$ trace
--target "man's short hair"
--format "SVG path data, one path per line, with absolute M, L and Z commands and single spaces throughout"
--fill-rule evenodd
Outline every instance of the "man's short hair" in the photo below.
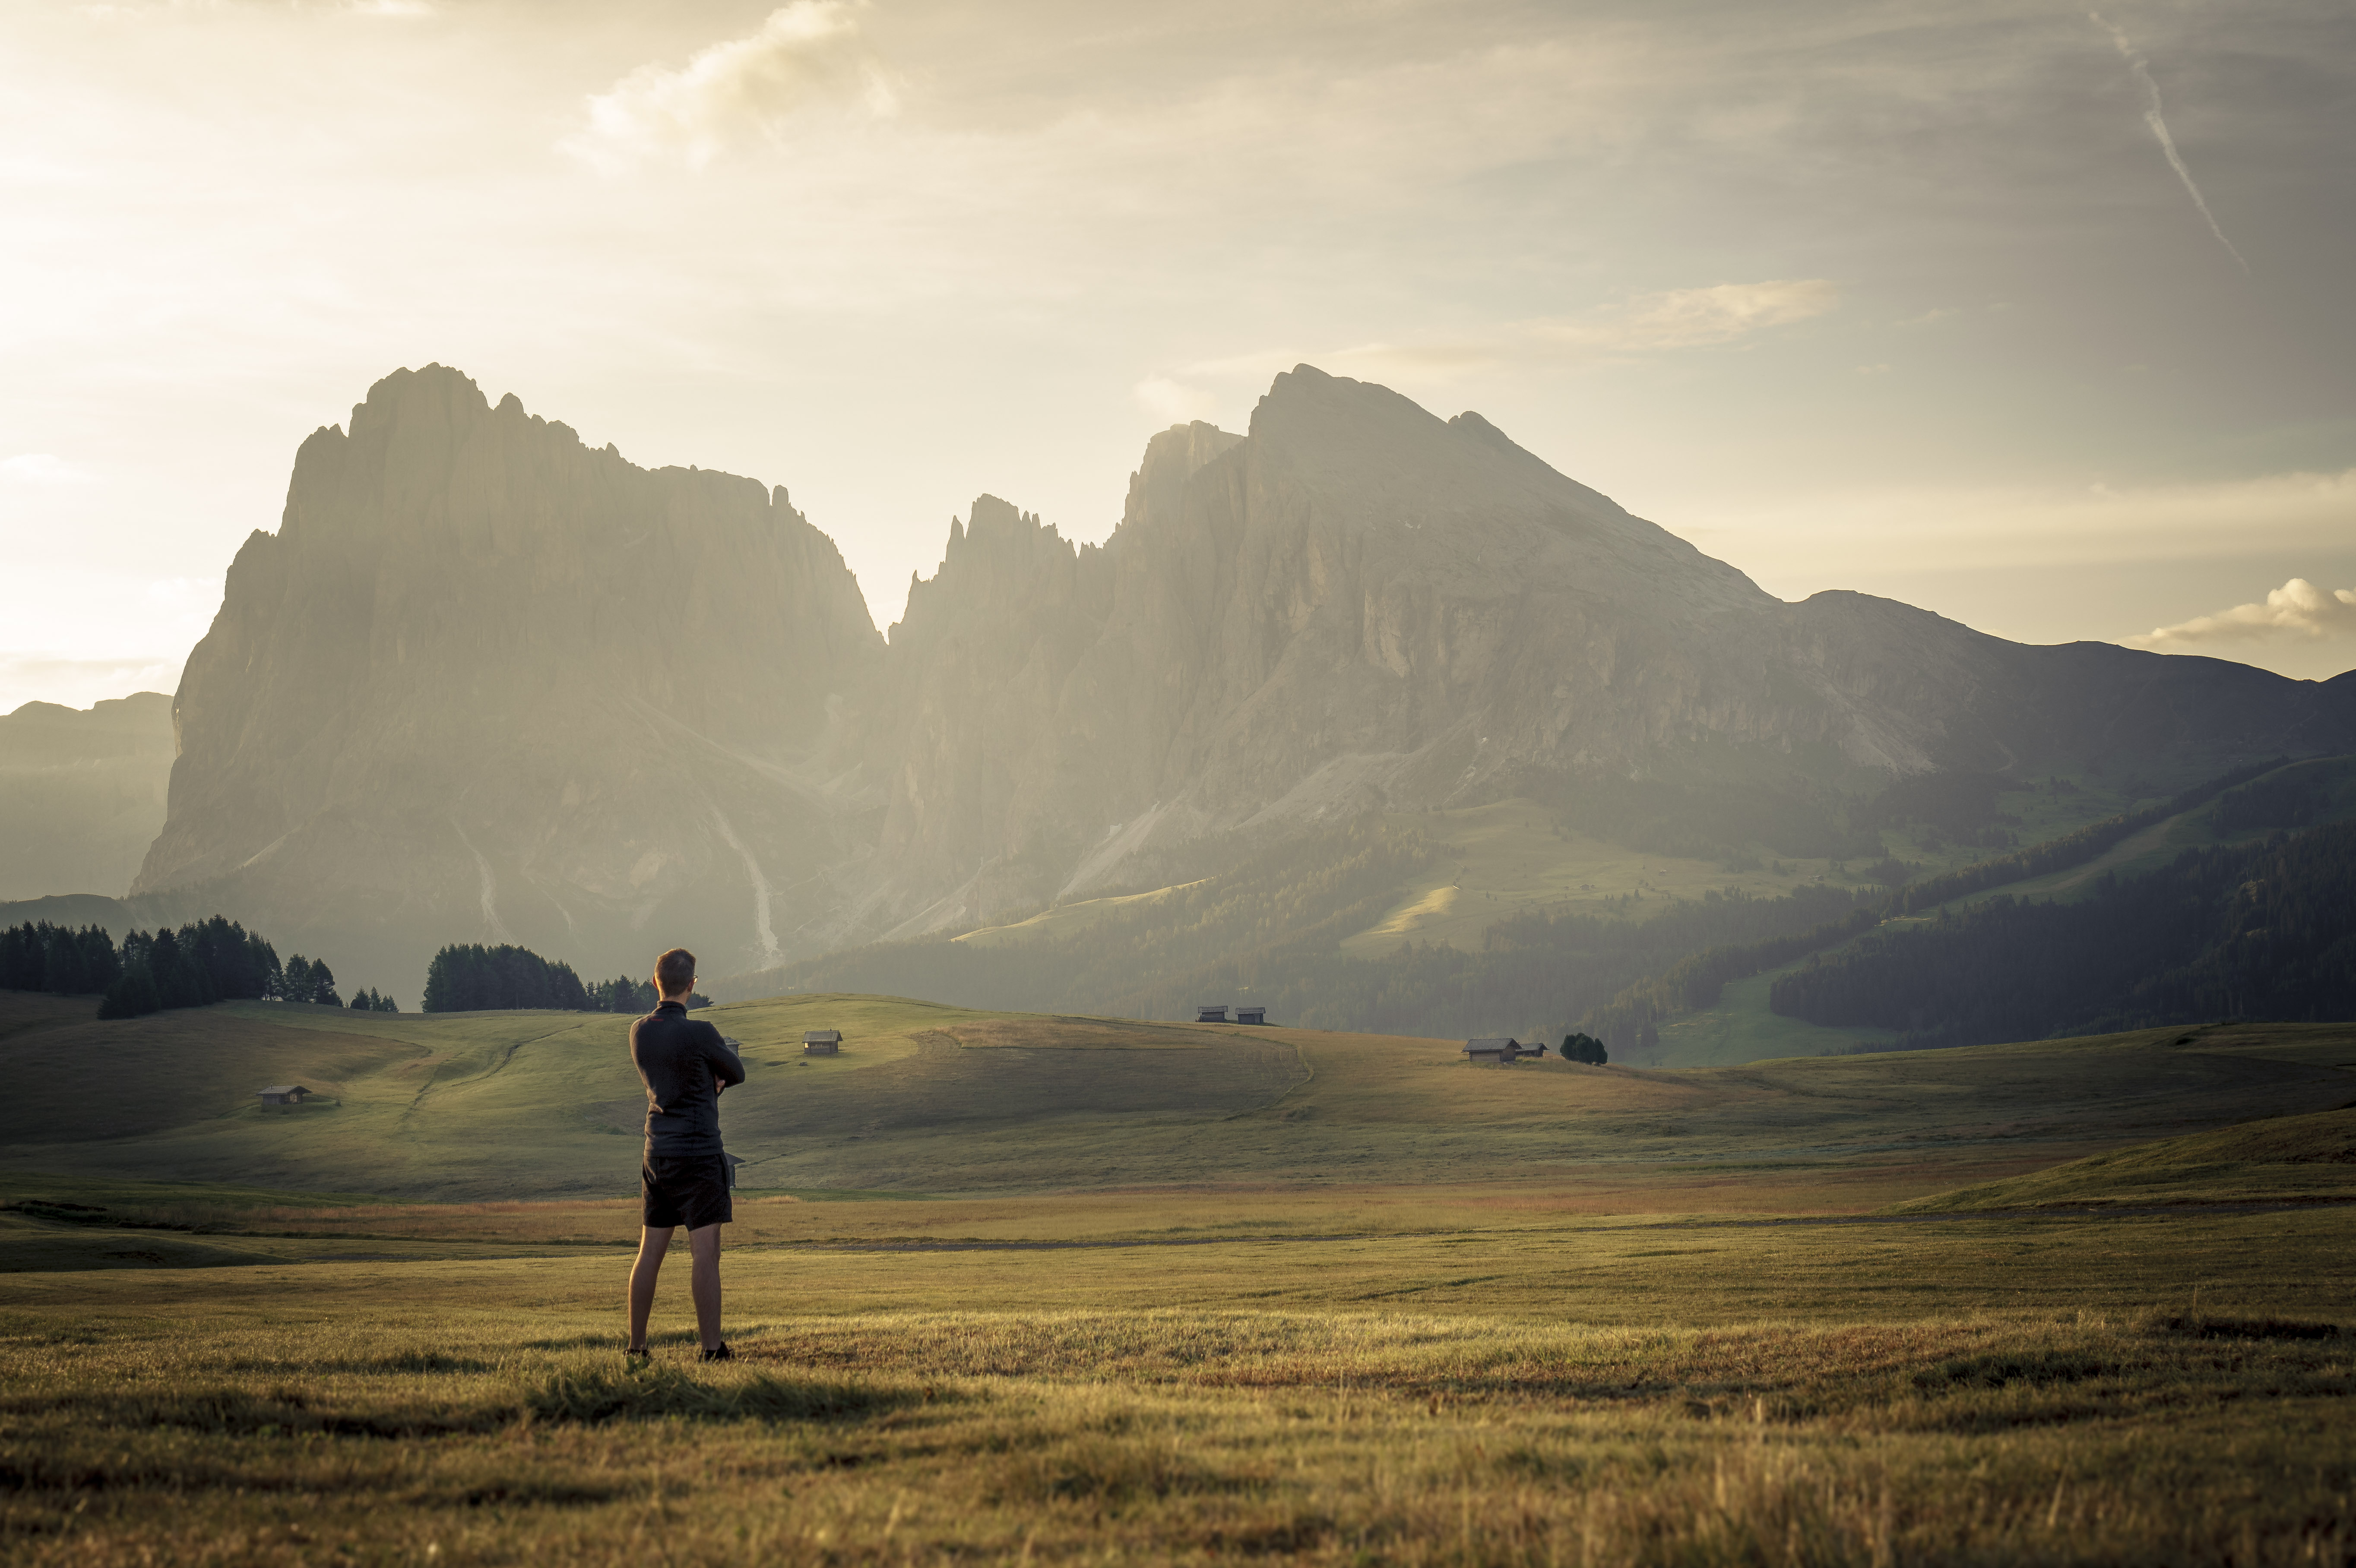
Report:
M 689 988 L 696 977 L 697 962 L 694 954 L 683 948 L 674 948 L 662 953 L 656 961 L 655 973 L 659 988 L 665 996 L 675 995 Z

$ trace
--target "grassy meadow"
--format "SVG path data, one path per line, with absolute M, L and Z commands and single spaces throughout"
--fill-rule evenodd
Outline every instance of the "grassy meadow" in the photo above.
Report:
M 84 1002 L 0 993 L 0 1051 L 21 1091 L 0 1123 L 0 1559 L 38 1564 L 1197 1563 L 1643 1564 L 2350 1563 L 2356 1545 L 2356 1026 L 2228 1026 L 1939 1052 L 1792 1059 L 1701 1071 L 1464 1066 L 1449 1041 L 978 1013 L 873 997 L 793 997 L 713 1009 L 754 1068 L 722 1115 L 748 1168 L 724 1262 L 732 1365 L 696 1363 L 681 1264 L 667 1271 L 648 1365 L 621 1356 L 621 1290 L 637 1230 L 635 1096 L 617 1019 L 554 1014 L 390 1016 L 240 1004 L 102 1025 Z M 262 1082 L 322 1088 L 326 1103 L 277 1111 L 247 1103 Z M 842 1028 L 845 1055 L 800 1066 L 800 1031 Z
M 1493 1214 L 1462 1194 L 1453 1229 L 1357 1235 L 927 1248 L 885 1239 L 737 1245 L 725 1262 L 734 1366 L 692 1362 L 681 1281 L 666 1282 L 651 1366 L 626 1363 L 617 1344 L 624 1252 L 488 1256 L 391 1251 L 229 1267 L 154 1267 L 1 1275 L 0 1552 L 28 1563 L 856 1563 L 1280 1560 L 1394 1563 L 2344 1563 L 2356 1544 L 2356 1357 L 2347 1333 L 2356 1236 L 2349 1209 L 1792 1223 L 1531 1212 L 1500 1191 Z M 905 1227 L 936 1204 L 771 1203 L 822 1223 Z M 1040 1198 L 1024 1226 L 1000 1211 L 950 1230 L 1089 1228 Z M 1449 1203 L 1401 1208 L 1429 1225 Z

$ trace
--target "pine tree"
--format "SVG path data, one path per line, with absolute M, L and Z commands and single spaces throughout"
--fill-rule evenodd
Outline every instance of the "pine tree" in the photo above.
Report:
M 78 995 L 84 991 L 82 958 L 79 944 L 70 932 L 61 927 L 49 927 L 47 933 L 42 988 L 55 995 L 65 996 Z
M 159 1010 L 163 1004 L 155 983 L 146 967 L 142 965 L 126 968 L 107 989 L 100 1004 L 98 1017 L 103 1019 L 124 1019 L 143 1016 Z
M 307 999 L 310 965 L 307 957 L 298 953 L 287 959 L 282 967 L 278 985 L 273 994 L 274 999 L 289 1002 Z

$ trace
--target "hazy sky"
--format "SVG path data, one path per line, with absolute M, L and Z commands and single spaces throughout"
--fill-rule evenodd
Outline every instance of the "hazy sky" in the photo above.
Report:
M 804 0 L 794 5 L 441 0 L 74 5 L 16 0 L 0 9 L 0 523 L 10 587 L 0 627 L 0 708 L 171 687 L 247 531 L 276 527 L 294 446 L 395 367 L 442 361 L 645 464 L 701 464 L 780 484 L 840 543 L 884 624 L 978 491 L 1003 496 L 1082 539 L 1108 533 L 1145 438 L 1177 417 L 1242 427 L 1270 375 L 1298 360 L 1394 386 L 1444 415 L 1474 407 L 1554 464 L 1794 598 L 1831 586 L 1887 593 L 2026 641 L 2138 635 L 2317 677 L 2356 665 L 2356 9 L 2342 0 L 2067 4 L 1447 3 Z

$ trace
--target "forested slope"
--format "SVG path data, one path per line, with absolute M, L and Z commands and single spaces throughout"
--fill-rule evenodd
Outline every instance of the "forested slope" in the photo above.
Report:
M 2325 1020 L 2356 1018 L 2356 823 L 2342 822 L 2246 845 L 2189 850 L 2165 869 L 2139 878 L 2104 877 L 2082 902 L 2040 904 L 2005 898 L 1922 924 L 1874 932 L 1839 953 L 1813 959 L 1773 985 L 1770 1003 L 1776 1013 L 1826 1025 L 1864 1025 L 1903 1030 L 1911 1046 L 1960 1045 L 2108 1031 L 2214 1019 Z

